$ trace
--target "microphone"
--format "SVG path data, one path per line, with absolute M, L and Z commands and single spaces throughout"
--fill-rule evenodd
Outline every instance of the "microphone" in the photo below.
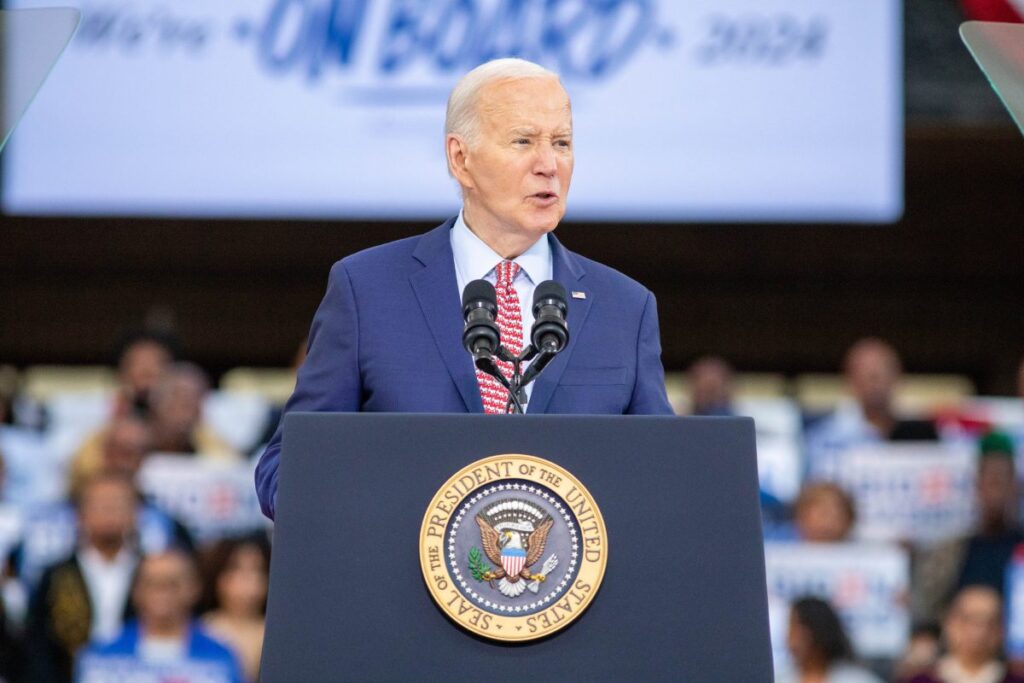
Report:
M 534 291 L 533 311 L 534 315 L 534 322 L 531 332 L 531 343 L 537 351 L 543 353 L 556 354 L 565 348 L 569 339 L 569 332 L 566 320 L 567 308 L 565 287 L 555 281 L 549 280 L 539 283 Z
M 477 369 L 495 378 L 509 393 L 509 403 L 521 414 L 523 410 L 517 394 L 518 388 L 512 384 L 518 381 L 519 374 L 517 369 L 511 382 L 501 371 L 495 362 L 495 357 L 518 364 L 517 360 L 504 346 L 500 345 L 500 332 L 496 322 L 497 310 L 497 298 L 494 286 L 486 280 L 480 279 L 469 282 L 463 292 L 462 307 L 465 324 L 462 340 L 464 346 L 472 356 Z
M 550 280 L 539 283 L 534 291 L 534 300 L 533 304 L 534 322 L 531 332 L 531 343 L 530 356 L 537 355 L 522 377 L 519 386 L 525 386 L 534 380 L 546 367 L 555 356 L 565 348 L 569 340 L 569 332 L 566 319 L 567 313 L 566 293 L 564 287 L 556 281 Z
M 500 342 L 499 329 L 496 323 L 497 307 L 497 298 L 494 286 L 485 280 L 481 279 L 472 281 L 466 285 L 462 298 L 462 307 L 465 324 L 462 340 L 465 348 L 473 356 L 474 360 L 489 359 L 498 351 Z

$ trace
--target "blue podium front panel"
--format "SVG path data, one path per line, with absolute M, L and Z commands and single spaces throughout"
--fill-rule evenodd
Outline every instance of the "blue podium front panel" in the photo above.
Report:
M 262 677 L 264 681 L 486 680 L 491 681 L 642 680 L 771 682 L 772 677 L 753 423 L 745 418 L 330 414 L 292 414 L 286 418 Z M 553 635 L 521 644 L 486 639 L 459 627 L 432 598 L 420 567 L 420 530 L 429 504 L 450 476 L 478 459 L 501 454 L 523 454 L 551 461 L 572 474 L 590 493 L 604 518 L 606 562 L 602 583 L 586 610 Z

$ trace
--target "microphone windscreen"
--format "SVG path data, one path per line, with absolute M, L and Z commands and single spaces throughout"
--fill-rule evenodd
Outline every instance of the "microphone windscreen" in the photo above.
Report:
M 468 283 L 463 291 L 462 302 L 463 310 L 471 303 L 482 301 L 490 304 L 495 310 L 497 307 L 497 298 L 494 286 L 486 280 L 482 279 L 478 279 Z
M 538 284 L 534 290 L 533 303 L 535 310 L 539 303 L 545 300 L 554 300 L 564 311 L 567 307 L 566 302 L 566 290 L 561 284 L 553 280 L 547 280 Z

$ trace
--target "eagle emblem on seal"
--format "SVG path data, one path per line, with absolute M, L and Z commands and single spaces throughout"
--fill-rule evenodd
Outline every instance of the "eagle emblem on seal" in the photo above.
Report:
M 479 581 L 485 581 L 508 597 L 517 597 L 528 589 L 534 593 L 538 591 L 539 585 L 558 564 L 558 558 L 551 554 L 537 573 L 531 571 L 543 554 L 549 533 L 554 523 L 552 517 L 528 501 L 512 498 L 495 503 L 475 517 L 480 530 L 482 550 L 494 567 L 488 567 L 476 547 L 470 550 L 469 563 L 473 576 Z

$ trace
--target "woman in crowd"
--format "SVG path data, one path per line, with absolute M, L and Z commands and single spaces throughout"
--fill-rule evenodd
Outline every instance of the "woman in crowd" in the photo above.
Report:
M 1004 625 L 1001 598 L 995 589 L 983 585 L 972 585 L 964 588 L 955 597 L 942 624 L 942 635 L 946 651 L 928 671 L 909 679 L 909 683 L 1024 683 L 1024 679 L 1008 670 L 1003 654 Z
M 796 673 L 790 683 L 882 683 L 880 679 L 867 670 L 855 664 L 851 645 L 838 616 L 828 603 L 820 599 L 807 597 L 795 601 L 791 607 L 787 644 L 795 664 Z
M 269 572 L 270 548 L 265 535 L 255 535 L 247 538 L 223 540 L 213 547 L 204 557 L 205 597 L 205 611 L 202 620 L 208 632 L 232 648 L 241 662 L 246 680 L 257 681 L 263 639 Z

